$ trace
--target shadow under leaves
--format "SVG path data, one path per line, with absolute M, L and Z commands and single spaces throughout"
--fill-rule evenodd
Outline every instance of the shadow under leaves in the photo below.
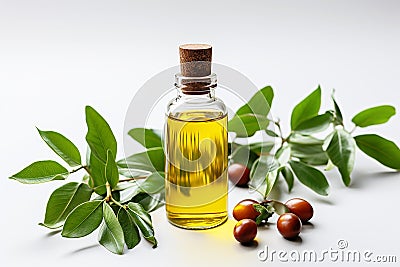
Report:
M 74 255 L 84 252 L 88 250 L 92 250 L 91 249 L 99 247 L 99 244 L 94 244 L 92 245 L 91 245 L 77 249 L 72 251 L 67 254 L 70 255 Z
M 399 178 L 400 174 L 400 172 L 396 171 L 385 171 L 383 172 L 354 172 L 352 182 L 350 186 L 349 187 L 353 189 L 359 189 L 363 188 L 369 184 L 374 183 L 380 182 L 384 179 L 390 179 L 395 178 L 393 177 Z

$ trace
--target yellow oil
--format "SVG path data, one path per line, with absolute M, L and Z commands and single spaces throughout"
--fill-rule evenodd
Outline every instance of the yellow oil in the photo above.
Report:
M 228 158 L 227 127 L 227 116 L 221 112 L 209 111 L 188 111 L 182 113 L 178 113 L 168 117 L 165 130 L 166 148 L 166 209 L 168 220 L 176 226 L 189 229 L 205 229 L 218 226 L 227 220 L 227 192 L 228 188 L 227 173 Z

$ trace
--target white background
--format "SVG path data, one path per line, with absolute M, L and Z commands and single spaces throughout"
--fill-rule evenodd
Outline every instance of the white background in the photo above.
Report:
M 233 220 L 214 230 L 195 232 L 178 229 L 168 224 L 162 208 L 152 214 L 159 245 L 155 250 L 146 241 L 123 256 L 113 255 L 97 244 L 96 234 L 77 240 L 64 239 L 37 225 L 43 218 L 47 200 L 51 192 L 62 183 L 56 182 L 47 184 L 26 186 L 6 178 L 36 160 L 58 159 L 41 140 L 34 127 L 61 132 L 71 139 L 83 152 L 85 148 L 84 105 L 92 105 L 108 120 L 118 140 L 122 140 L 125 114 L 135 92 L 148 79 L 159 72 L 178 63 L 177 46 L 182 43 L 203 42 L 212 44 L 214 48 L 214 61 L 231 67 L 246 75 L 260 88 L 268 84 L 274 86 L 276 97 L 273 106 L 273 116 L 281 118 L 287 133 L 291 108 L 319 84 L 323 87 L 324 107 L 330 107 L 329 98 L 332 88 L 336 88 L 336 96 L 348 123 L 354 114 L 365 108 L 379 104 L 391 104 L 400 108 L 400 3 L 396 1 L 180 1 L 60 1 L 0 0 L 0 98 L 1 144 L 0 190 L 1 202 L 0 237 L 0 253 L 2 266 L 82 266 L 86 264 L 115 266 L 119 264 L 134 266 L 145 264 L 170 266 L 266 266 L 271 264 L 257 260 L 257 252 L 267 246 L 272 250 L 312 249 L 319 251 L 337 247 L 336 243 L 340 238 L 348 241 L 350 249 L 363 251 L 367 249 L 382 255 L 396 255 L 400 261 L 398 212 L 400 176 L 359 153 L 357 158 L 352 184 L 348 189 L 343 186 L 336 171 L 328 173 L 331 189 L 330 197 L 320 197 L 297 183 L 291 196 L 301 196 L 311 201 L 315 208 L 315 216 L 312 220 L 313 225 L 304 229 L 301 242 L 290 242 L 280 237 L 274 225 L 258 231 L 258 247 L 242 247 L 232 237 Z M 377 132 L 400 144 L 400 116 L 396 116 L 387 125 L 374 127 L 360 132 Z M 249 196 L 246 190 L 234 190 L 230 195 L 230 213 L 236 201 Z M 287 199 L 286 189 L 283 185 L 281 199 Z M 123 157 L 123 147 L 120 141 L 119 156 Z

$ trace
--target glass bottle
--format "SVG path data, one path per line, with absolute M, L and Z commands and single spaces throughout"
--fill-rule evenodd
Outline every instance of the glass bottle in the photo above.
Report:
M 165 128 L 166 176 L 166 211 L 169 222 L 178 227 L 189 229 L 205 229 L 218 226 L 227 220 L 227 201 L 228 181 L 227 177 L 228 155 L 227 110 L 223 102 L 214 96 L 217 85 L 217 75 L 211 73 L 211 45 L 180 45 L 181 73 L 175 75 L 176 81 L 177 97 L 170 101 L 167 108 Z

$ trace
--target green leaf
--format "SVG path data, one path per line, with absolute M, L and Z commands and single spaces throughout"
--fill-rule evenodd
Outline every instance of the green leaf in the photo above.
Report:
M 248 145 L 251 151 L 255 153 L 259 156 L 262 154 L 265 154 L 271 152 L 272 149 L 274 148 L 275 144 L 274 142 L 258 142 L 256 143 L 252 143 Z
M 25 168 L 19 172 L 13 175 L 9 178 L 25 184 L 37 184 L 51 181 L 56 180 L 63 180 L 67 178 L 69 174 L 68 170 L 55 161 L 48 160 L 46 161 L 38 161 L 33 163 Z
M 152 224 L 150 215 L 146 212 L 140 204 L 130 202 L 128 205 L 128 212 L 138 226 L 145 239 L 149 241 L 149 242 L 153 244 L 153 248 L 157 246 L 157 241 L 155 237 L 154 236 L 154 230 Z
M 267 129 L 265 129 L 266 134 L 271 137 L 274 137 L 275 138 L 280 136 L 275 132 L 271 130 Z
M 382 164 L 388 167 L 396 170 L 400 170 L 400 149 L 395 143 L 380 136 L 375 134 L 368 134 L 364 135 L 360 135 L 355 137 L 356 144 L 364 153 L 376 160 Z
M 284 167 L 280 168 L 280 172 L 285 180 L 287 184 L 288 188 L 288 192 L 290 193 L 293 187 L 294 181 L 294 177 L 293 173 L 289 167 L 287 166 L 282 166 Z
M 286 165 L 289 160 L 290 160 L 291 156 L 291 150 L 290 146 L 284 144 L 276 151 L 275 156 L 275 158 L 279 164 L 280 166 L 285 165 Z
M 329 171 L 335 168 L 336 167 L 330 159 L 324 169 L 325 171 Z
M 126 245 L 127 245 L 128 249 L 132 249 L 133 248 L 139 243 L 141 238 L 140 237 L 138 228 L 135 223 L 135 222 L 132 217 L 126 210 L 121 208 L 118 213 L 118 220 L 123 230 L 124 237 Z
M 309 145 L 303 144 L 305 145 L 294 144 L 290 144 L 291 151 L 291 155 L 294 157 L 300 158 L 317 157 L 322 157 L 323 162 L 327 162 L 327 157 L 322 155 L 326 153 L 322 149 L 322 145 Z
M 140 204 L 147 212 L 151 212 L 163 206 L 165 202 L 165 192 L 164 190 L 157 194 L 154 194 L 150 195 L 143 193 L 141 193 L 132 198 L 132 202 L 136 202 Z
M 145 210 L 149 213 L 163 206 L 165 202 L 165 192 L 164 190 L 159 193 L 150 195 L 146 193 L 140 193 L 134 196 L 130 201 L 130 202 L 139 203 L 143 208 Z
M 284 144 L 279 148 L 278 149 L 275 154 L 275 158 L 278 162 L 280 167 L 281 166 L 286 165 L 290 159 L 291 155 L 291 149 L 289 145 L 285 144 Z
M 355 152 L 355 142 L 353 138 L 349 133 L 342 129 L 338 129 L 335 131 L 327 150 L 328 156 L 335 166 L 337 166 L 341 175 L 343 182 L 348 187 L 351 181 L 350 176 L 354 166 Z
M 301 161 L 305 163 L 310 165 L 314 165 L 318 166 L 327 164 L 329 159 L 327 153 L 323 149 L 324 140 L 322 140 L 309 136 L 298 135 L 296 134 L 291 137 L 288 142 L 290 146 L 291 150 L 291 156 L 297 158 Z
M 111 193 L 113 199 L 119 202 L 120 200 L 120 191 L 113 190 Z
M 261 214 L 258 217 L 257 215 L 256 221 L 255 221 L 257 225 L 259 225 L 263 222 L 267 222 L 269 218 L 273 215 L 274 211 L 272 207 L 268 205 L 264 206 L 259 204 L 253 204 L 254 209 Z
M 244 114 L 240 115 L 235 115 L 228 123 L 228 131 L 231 132 L 235 132 L 238 138 L 239 137 L 246 137 L 253 136 L 257 131 L 266 129 L 268 127 L 270 120 L 269 122 L 268 118 L 260 115 L 254 114 Z
M 304 134 L 310 134 L 320 132 L 326 130 L 329 126 L 332 121 L 333 117 L 332 113 L 331 112 L 327 112 L 323 114 L 313 117 L 302 122 L 297 126 L 293 130 L 299 133 Z
M 83 203 L 90 200 L 93 191 L 89 186 L 83 183 L 71 182 L 60 187 L 54 191 L 51 195 L 47 204 L 45 217 L 44 222 L 39 225 L 54 229 L 62 226 L 67 216 L 74 208 Z
M 317 154 L 313 156 L 308 156 L 300 158 L 298 158 L 300 161 L 306 164 L 313 166 L 320 166 L 325 165 L 327 164 L 329 160 L 327 154 L 325 153 Z
M 310 145 L 310 146 L 314 145 L 318 145 L 322 146 L 324 142 L 325 141 L 314 137 L 310 135 L 303 135 L 295 133 L 291 135 L 288 141 L 291 145 Z
M 39 133 L 42 138 L 53 151 L 62 158 L 65 162 L 69 164 L 69 166 L 74 167 L 81 165 L 81 158 L 80 153 L 78 149 L 71 141 L 61 134 L 53 131 L 42 131 L 37 128 Z
M 88 131 L 86 136 L 86 140 L 91 150 L 91 152 L 103 162 L 106 162 L 107 158 L 107 150 L 111 150 L 113 156 L 115 157 L 117 152 L 117 145 L 115 137 L 109 125 L 101 115 L 95 110 L 91 106 L 86 106 L 86 122 L 88 127 Z
M 114 189 L 118 183 L 119 181 L 119 175 L 117 166 L 115 161 L 115 157 L 112 154 L 111 150 L 108 150 L 107 153 L 107 160 L 105 166 L 105 177 L 108 182 L 110 185 L 111 189 Z
M 165 185 L 164 172 L 160 173 L 154 172 L 156 173 L 153 173 L 145 179 L 141 179 L 130 183 L 136 185 L 121 191 L 121 202 L 124 203 L 129 201 L 135 196 L 140 193 L 155 194 L 159 193 L 160 192 L 164 189 Z
M 265 198 L 268 196 L 276 182 L 278 173 L 278 163 L 273 157 L 269 156 L 261 156 L 253 165 L 250 174 L 250 178 L 249 187 L 255 190 L 261 194 Z
M 79 238 L 87 235 L 91 233 L 98 228 L 101 222 L 103 217 L 102 200 L 93 200 L 95 201 L 86 202 L 81 204 L 74 209 L 67 217 L 61 234 L 63 237 L 74 238 Z
M 103 214 L 104 222 L 100 229 L 99 234 L 99 243 L 103 246 L 108 250 L 114 253 L 119 255 L 123 254 L 124 248 L 124 233 L 122 228 L 119 222 L 112 209 L 108 203 L 104 202 L 103 205 Z
M 156 148 L 151 148 L 144 152 L 134 154 L 124 159 L 118 161 L 117 163 L 120 168 L 136 170 L 136 169 L 148 171 L 153 172 L 160 171 L 164 171 L 165 167 L 165 157 L 164 153 L 163 148 L 158 147 Z
M 125 177 L 130 178 L 144 177 L 149 175 L 152 173 L 149 171 L 136 169 L 122 168 L 117 166 L 119 174 Z
M 248 145 L 237 145 L 231 155 L 232 164 L 233 163 L 239 163 L 246 166 L 250 169 L 255 160 L 259 157 L 258 156 L 255 152 L 252 151 Z
M 121 197 L 120 199 L 121 203 L 125 203 L 131 201 L 132 198 L 141 192 L 140 189 L 139 184 L 136 182 L 131 182 L 132 186 L 123 190 L 119 191 L 121 192 Z
M 278 215 L 281 215 L 285 213 L 289 212 L 289 211 L 288 207 L 284 204 L 278 201 L 273 200 L 268 203 Z
M 295 107 L 292 112 L 291 119 L 291 129 L 295 129 L 303 122 L 313 117 L 317 116 L 320 109 L 321 101 L 321 89 L 318 85 L 318 88 L 314 91 L 298 104 Z
M 87 184 L 89 182 L 90 176 L 86 173 L 85 173 L 82 178 L 82 182 L 83 182 Z
M 317 193 L 321 195 L 326 196 L 328 195 L 328 191 L 329 185 L 327 180 L 323 173 L 317 169 L 316 169 L 301 162 L 291 161 L 289 163 L 296 176 L 299 180 L 302 183 Z
M 343 116 L 339 106 L 336 101 L 334 95 L 334 90 L 331 97 L 334 104 L 335 114 L 336 121 L 339 125 L 343 125 Z
M 239 108 L 237 112 L 236 113 L 237 115 L 250 114 L 257 114 L 266 117 L 269 113 L 272 103 L 274 97 L 274 93 L 272 87 L 268 86 L 266 86 L 255 93 L 252 98 L 248 101 L 248 103 Z
M 129 131 L 128 134 L 129 135 L 135 140 L 146 148 L 158 147 L 162 147 L 162 140 L 160 136 L 156 131 L 152 129 L 140 128 L 134 128 Z
M 372 125 L 376 125 L 386 123 L 390 118 L 396 114 L 396 111 L 394 107 L 389 105 L 381 105 L 383 106 L 378 106 L 367 109 L 363 111 L 362 111 L 353 117 L 352 121 L 356 126 L 361 127 L 367 127 Z
M 105 170 L 105 164 L 94 155 L 90 153 L 89 158 L 89 169 L 90 171 L 89 186 L 92 187 L 97 194 L 102 195 L 106 193 L 106 182 L 107 182 Z
M 143 182 L 139 183 L 139 186 L 142 192 L 150 194 L 155 194 L 160 192 L 164 189 L 165 183 L 164 172 L 157 172 L 153 173 L 145 179 L 144 178 Z

